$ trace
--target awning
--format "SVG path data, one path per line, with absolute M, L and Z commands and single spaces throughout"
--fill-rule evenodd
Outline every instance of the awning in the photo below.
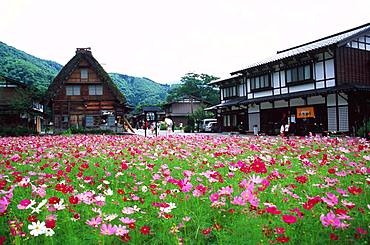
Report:
M 269 96 L 251 99 L 245 99 L 238 104 L 242 105 L 251 104 L 255 104 L 265 102 L 271 102 L 279 100 L 285 100 L 294 98 L 307 97 L 313 96 L 324 95 L 338 92 L 342 92 L 361 91 L 361 92 L 370 91 L 370 86 L 348 85 L 349 84 L 340 86 L 314 90 L 304 91 L 293 93 L 282 94 L 273 96 Z
M 218 108 L 222 107 L 226 107 L 230 106 L 239 105 L 241 101 L 242 102 L 244 99 L 245 101 L 245 97 L 239 97 L 241 98 L 236 98 L 228 100 L 227 100 L 224 102 L 217 105 L 215 106 Z

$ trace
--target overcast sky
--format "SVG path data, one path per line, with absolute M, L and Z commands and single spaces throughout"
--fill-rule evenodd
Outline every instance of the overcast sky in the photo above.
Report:
M 221 77 L 227 77 L 229 73 L 274 54 L 278 51 L 361 25 L 370 22 L 370 0 L 312 0 L 308 1 L 288 0 L 253 1 L 245 0 L 92 0 L 65 0 L 61 1 L 45 0 L 0 0 L 0 41 L 41 58 L 52 60 L 64 65 L 72 58 L 77 47 L 91 47 L 93 55 L 103 66 L 107 72 L 114 72 L 149 78 L 157 82 L 166 83 L 177 81 L 187 72 L 205 73 Z

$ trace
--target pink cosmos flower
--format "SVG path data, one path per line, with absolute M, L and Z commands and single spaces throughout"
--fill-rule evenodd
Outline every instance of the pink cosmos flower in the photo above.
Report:
M 209 198 L 211 201 L 211 202 L 215 202 L 218 201 L 219 197 L 218 193 L 214 193 L 212 194 L 211 194 Z
M 246 202 L 247 201 L 243 200 L 245 199 L 239 196 L 235 196 L 232 202 L 231 203 L 235 205 L 238 205 L 245 206 Z
M 86 221 L 86 224 L 93 227 L 97 228 L 101 223 L 102 222 L 102 218 L 98 216 L 99 217 L 93 218 L 90 220 Z
M 326 196 L 327 194 L 327 198 L 325 197 L 320 198 L 326 203 L 327 203 L 328 206 L 332 207 L 336 205 L 337 203 L 338 205 L 338 199 L 335 195 L 331 193 L 327 193 Z
M 102 225 L 100 229 L 102 235 L 111 235 L 115 233 L 116 229 L 113 225 L 112 227 L 112 224 L 107 224 L 109 225 L 103 224 Z
M 127 224 L 135 223 L 137 221 L 135 219 L 131 219 L 128 217 L 123 217 L 119 219 L 122 223 Z
M 21 158 L 21 156 L 17 154 L 13 155 L 10 159 L 14 162 L 18 162 Z
M 31 202 L 29 199 L 25 199 L 19 202 L 21 203 L 18 205 L 17 206 L 18 209 L 22 210 L 27 208 L 29 204 L 30 206 Z
M 222 195 L 231 195 L 233 192 L 233 188 L 230 186 L 225 186 L 227 187 L 223 187 L 219 190 L 219 194 Z
M 119 226 L 114 225 L 115 233 L 116 236 L 122 236 L 129 233 L 129 230 L 126 229 L 126 226 L 118 225 Z
M 320 219 L 323 225 L 323 226 L 327 227 L 331 225 L 332 226 L 335 228 L 339 228 L 341 224 L 340 221 L 340 219 L 336 217 L 336 215 L 331 211 L 326 215 L 321 214 Z
M 191 190 L 193 186 L 186 177 L 185 179 L 179 181 L 179 184 L 178 184 L 182 191 L 182 192 L 186 192 L 185 193 L 190 191 Z

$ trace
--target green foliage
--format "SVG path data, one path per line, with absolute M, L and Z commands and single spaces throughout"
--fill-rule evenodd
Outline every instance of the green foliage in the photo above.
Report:
M 91 129 L 81 128 L 71 127 L 66 130 L 62 132 L 61 131 L 61 135 L 70 136 L 76 134 L 93 134 L 108 135 L 112 135 L 115 133 L 110 130 L 98 129 Z
M 361 137 L 370 138 L 370 134 L 369 136 L 370 130 L 370 120 L 369 120 L 365 123 L 364 121 L 364 123 L 358 130 L 356 134 L 357 136 Z
M 25 127 L 18 126 L 20 127 L 4 128 L 0 128 L 0 137 L 7 136 L 23 136 L 36 135 L 37 133 L 34 129 L 30 129 Z
M 32 85 L 26 88 L 17 88 L 16 91 L 17 96 L 13 97 L 10 102 L 10 106 L 11 108 L 19 113 L 27 113 L 29 114 L 33 112 L 32 109 L 33 102 L 37 102 L 42 100 L 42 92 L 35 87 L 35 86 Z
M 203 110 L 207 107 L 205 105 L 201 105 L 196 109 L 190 117 L 196 122 L 199 122 L 203 120 L 203 119 L 212 118 L 214 117 L 214 114 L 211 112 Z
M 184 96 L 194 96 L 202 99 L 209 102 L 213 105 L 219 103 L 219 91 L 208 85 L 211 81 L 218 79 L 218 78 L 211 75 L 203 74 L 187 73 L 181 80 L 181 84 L 171 89 L 168 95 L 167 100 L 169 102 L 179 99 Z

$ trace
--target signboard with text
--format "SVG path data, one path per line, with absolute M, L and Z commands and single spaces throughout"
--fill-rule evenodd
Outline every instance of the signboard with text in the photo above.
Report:
M 297 118 L 315 118 L 314 107 L 303 107 L 301 108 L 297 108 Z

